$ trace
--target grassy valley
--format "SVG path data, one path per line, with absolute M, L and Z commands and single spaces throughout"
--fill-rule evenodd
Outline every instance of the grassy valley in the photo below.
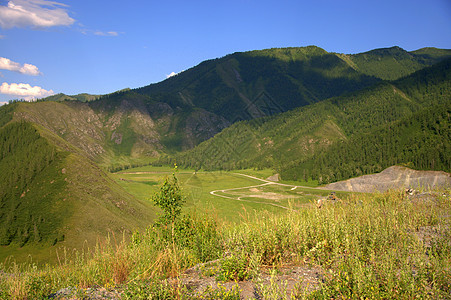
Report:
M 284 299 L 288 297 L 315 299 L 358 298 L 414 298 L 417 294 L 438 299 L 446 298 L 450 291 L 450 187 L 406 193 L 396 190 L 371 194 L 343 192 L 332 193 L 321 185 L 383 170 L 395 164 L 415 169 L 451 172 L 450 96 L 451 92 L 451 50 L 426 48 L 408 52 L 398 47 L 377 49 L 357 54 L 330 53 L 316 46 L 299 48 L 279 48 L 235 53 L 205 62 L 163 81 L 133 90 L 127 89 L 105 95 L 56 95 L 34 102 L 15 101 L 0 107 L 0 299 L 88 299 L 99 297 L 118 299 L 233 299 L 256 297 L 260 299 Z M 157 205 L 156 192 L 166 202 L 182 206 L 181 211 L 162 221 L 165 205 Z

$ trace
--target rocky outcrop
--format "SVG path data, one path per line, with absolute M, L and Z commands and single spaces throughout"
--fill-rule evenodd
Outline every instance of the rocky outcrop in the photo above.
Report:
M 449 173 L 438 171 L 419 171 L 399 166 L 392 166 L 377 174 L 365 175 L 343 181 L 332 183 L 327 185 L 322 189 L 343 191 L 364 192 L 371 192 L 378 191 L 382 192 L 391 189 L 410 188 L 417 189 L 428 188 L 451 187 L 451 177 Z

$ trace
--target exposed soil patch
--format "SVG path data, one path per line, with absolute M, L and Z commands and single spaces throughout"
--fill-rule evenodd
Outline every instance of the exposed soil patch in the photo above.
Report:
M 270 269 L 261 269 L 257 278 L 250 279 L 236 282 L 229 282 L 221 283 L 228 291 L 238 284 L 241 299 L 264 299 L 263 295 L 266 289 L 270 287 L 282 291 L 289 300 L 291 295 L 297 295 L 308 294 L 320 288 L 320 284 L 323 280 L 323 271 L 320 267 L 306 264 L 301 266 L 286 266 L 280 267 L 276 270 Z M 214 275 L 207 276 L 215 271 L 211 272 L 219 261 L 214 261 L 198 265 L 185 271 L 181 278 L 182 284 L 186 286 L 194 294 L 201 294 L 209 288 L 216 288 L 218 283 Z
M 451 175 L 448 173 L 440 171 L 420 171 L 414 170 L 404 167 L 396 166 L 392 166 L 377 174 L 365 175 L 343 181 L 332 183 L 322 187 L 322 189 L 343 191 L 364 192 L 373 192 L 377 191 L 382 192 L 392 189 L 409 188 L 417 189 L 432 188 L 447 188 L 451 187 Z
M 265 199 L 279 201 L 277 200 L 293 198 L 293 196 L 291 195 L 284 195 L 272 192 L 262 192 L 259 194 L 242 195 L 242 197 L 262 198 Z

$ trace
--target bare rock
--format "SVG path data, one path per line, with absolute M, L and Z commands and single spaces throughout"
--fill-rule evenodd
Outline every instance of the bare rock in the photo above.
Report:
M 399 166 L 392 166 L 377 174 L 365 175 L 355 178 L 329 184 L 321 189 L 344 191 L 365 192 L 373 192 L 377 191 L 382 192 L 392 189 L 413 189 L 436 188 L 442 188 L 451 187 L 451 178 L 450 174 L 442 171 L 419 171 Z

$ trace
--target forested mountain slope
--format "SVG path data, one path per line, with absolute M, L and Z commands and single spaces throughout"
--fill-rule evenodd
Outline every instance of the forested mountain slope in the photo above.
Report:
M 451 88 L 451 58 L 431 67 L 419 71 L 405 78 L 390 82 L 383 82 L 369 88 L 343 96 L 333 98 L 272 117 L 236 123 L 211 139 L 190 150 L 175 157 L 176 163 L 197 168 L 212 169 L 229 169 L 253 167 L 271 167 L 277 169 L 284 179 L 318 179 L 322 182 L 328 182 L 377 171 L 396 163 L 404 163 L 416 168 L 449 171 L 449 142 L 450 138 L 449 115 Z M 435 153 L 424 157 L 428 151 Z
M 238 120 L 246 120 L 282 112 L 371 86 L 383 79 L 398 79 L 451 56 L 451 51 L 432 48 L 424 48 L 410 53 L 398 47 L 379 49 L 360 54 L 350 55 L 330 53 L 318 47 L 311 47 L 270 49 L 236 53 L 217 59 L 207 61 L 164 81 L 135 90 L 139 93 L 148 95 L 154 99 L 174 106 L 187 107 L 200 107 L 222 116 L 233 123 Z
M 431 66 L 434 64 L 439 62 L 444 59 L 451 57 L 451 51 L 449 50 L 433 48 L 424 48 L 414 51 L 408 52 L 400 47 L 396 47 L 376 49 L 362 53 L 350 55 L 341 55 L 342 58 L 347 61 L 358 71 L 364 74 L 387 80 L 395 80 L 406 76 L 427 66 Z
M 135 163 L 146 163 L 156 158 L 162 153 L 171 153 L 191 148 L 222 130 L 231 124 L 224 119 L 202 109 L 194 108 L 184 111 L 172 109 L 168 104 L 151 101 L 148 97 L 132 93 L 126 93 L 122 92 L 102 97 L 98 100 L 87 103 L 76 101 L 40 101 L 36 103 L 17 103 L 13 110 L 14 120 L 25 120 L 43 126 L 69 143 L 82 150 L 84 155 L 110 170 Z
M 94 245 L 96 241 L 109 233 L 121 235 L 124 230 L 129 233 L 138 228 L 145 228 L 154 219 L 154 208 L 148 203 L 139 201 L 127 193 L 112 180 L 93 162 L 82 155 L 82 151 L 41 126 L 23 121 L 12 121 L 11 107 L 0 107 L 0 245 L 9 247 L 3 248 L 0 257 L 13 246 L 15 255 L 20 255 L 20 247 L 26 245 L 37 246 L 41 249 L 47 247 L 65 245 L 70 249 Z

